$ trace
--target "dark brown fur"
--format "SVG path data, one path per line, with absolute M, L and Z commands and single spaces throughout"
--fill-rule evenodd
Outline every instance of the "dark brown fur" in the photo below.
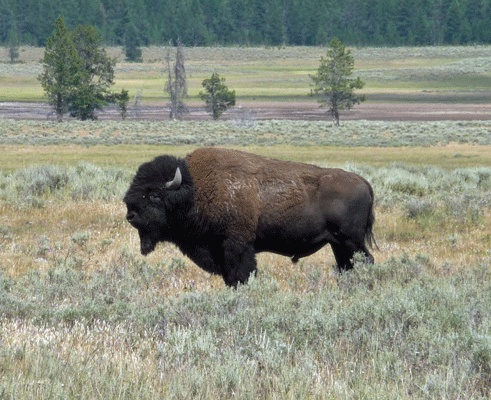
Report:
M 360 251 L 373 263 L 373 259 L 364 242 L 371 244 L 373 221 L 373 191 L 369 183 L 358 175 L 340 169 L 322 168 L 308 164 L 275 160 L 239 151 L 214 148 L 203 148 L 188 154 L 184 161 L 170 157 L 164 161 L 157 159 L 141 166 L 125 198 L 128 208 L 128 219 L 139 231 L 142 242 L 142 252 L 149 253 L 158 241 L 171 241 L 201 267 L 210 272 L 222 275 L 228 286 L 243 282 L 256 270 L 255 252 L 269 251 L 291 257 L 293 261 L 312 254 L 327 244 L 331 244 L 339 269 L 344 270 L 353 268 L 352 259 L 354 253 Z M 146 200 L 141 198 L 143 183 L 160 191 L 160 197 L 168 202 L 140 208 Z M 172 179 L 178 165 L 183 174 L 183 182 L 179 188 L 168 190 L 158 189 Z M 151 163 L 165 165 L 165 170 Z

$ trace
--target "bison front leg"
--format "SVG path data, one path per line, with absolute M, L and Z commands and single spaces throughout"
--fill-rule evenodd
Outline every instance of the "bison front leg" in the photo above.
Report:
M 187 248 L 182 246 L 181 251 L 191 259 L 195 263 L 201 268 L 206 271 L 213 274 L 222 274 L 222 269 L 220 263 L 216 259 L 217 251 L 214 255 L 208 247 L 199 247 L 201 246 L 191 247 Z
M 236 241 L 232 239 L 228 239 L 223 242 L 224 258 L 223 272 L 222 275 L 226 284 L 230 286 L 236 287 L 239 283 L 243 284 L 248 280 L 250 276 L 256 272 L 257 266 L 254 247 L 250 245 Z

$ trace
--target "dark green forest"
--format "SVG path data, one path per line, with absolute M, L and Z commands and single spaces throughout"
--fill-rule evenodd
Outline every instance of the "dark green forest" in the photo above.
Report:
M 219 0 L 4 0 L 0 0 L 0 44 L 6 44 L 13 39 L 22 44 L 44 46 L 46 39 L 52 34 L 56 17 L 62 16 L 70 30 L 81 24 L 95 26 L 106 45 L 122 45 L 127 31 L 136 34 L 140 46 L 180 41 L 187 46 L 230 45 L 316 45 L 327 44 L 334 36 L 350 45 L 393 46 L 402 45 L 491 44 L 491 0 Z

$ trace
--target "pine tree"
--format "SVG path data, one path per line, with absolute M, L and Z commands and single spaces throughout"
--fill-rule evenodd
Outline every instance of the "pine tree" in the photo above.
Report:
M 81 120 L 96 119 L 95 110 L 100 110 L 106 104 L 128 100 L 128 95 L 111 93 L 109 89 L 113 85 L 115 60 L 108 57 L 105 51 L 101 46 L 101 40 L 93 26 L 79 26 L 72 34 L 68 31 L 63 18 L 59 17 L 56 21 L 54 34 L 47 40 L 43 61 L 43 72 L 38 78 L 41 82 L 50 103 L 54 108 L 58 121 L 62 120 L 64 114 L 70 111 L 70 115 Z
M 120 112 L 121 117 L 124 121 L 125 120 L 127 116 L 127 104 L 129 100 L 129 95 L 128 91 L 123 88 L 120 93 L 114 94 L 114 100 L 113 102 L 118 105 Z
M 235 106 L 235 91 L 229 91 L 226 85 L 224 83 L 226 78 L 221 78 L 217 73 L 213 73 L 211 78 L 205 79 L 202 84 L 206 91 L 201 91 L 199 95 L 202 100 L 205 101 L 207 111 L 211 113 L 214 120 L 216 120 L 230 107 Z
M 127 25 L 124 37 L 124 49 L 127 62 L 128 61 L 141 62 L 142 60 L 142 52 L 139 46 L 138 33 L 137 29 L 134 23 L 131 22 Z
M 62 17 L 59 17 L 56 21 L 54 34 L 47 39 L 44 56 L 41 61 L 43 65 L 43 73 L 38 77 L 46 93 L 49 102 L 53 107 L 58 121 L 62 121 L 63 115 L 68 111 L 70 99 L 72 99 L 75 91 L 81 79 L 81 71 L 82 61 L 76 49 L 71 36 Z
M 70 99 L 69 110 L 71 116 L 81 120 L 96 119 L 95 110 L 101 110 L 106 105 L 114 99 L 109 89 L 114 82 L 114 67 L 117 61 L 108 57 L 105 50 L 101 46 L 101 40 L 97 32 L 93 26 L 78 26 L 72 35 L 75 47 L 81 59 L 80 83 Z
M 364 95 L 358 96 L 354 94 L 354 89 L 359 89 L 363 88 L 364 84 L 359 77 L 355 79 L 348 78 L 352 75 L 354 64 L 354 59 L 351 53 L 339 39 L 335 38 L 331 41 L 325 57 L 321 57 L 320 64 L 316 75 L 309 75 L 313 82 L 311 91 L 311 95 L 320 94 L 319 102 L 324 106 L 329 106 L 328 111 L 334 119 L 337 126 L 339 126 L 339 110 L 346 109 L 351 109 L 353 105 L 366 100 Z

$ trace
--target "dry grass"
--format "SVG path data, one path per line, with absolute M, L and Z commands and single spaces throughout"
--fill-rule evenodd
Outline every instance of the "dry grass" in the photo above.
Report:
M 451 371 L 445 357 L 476 358 L 486 366 L 486 346 L 482 357 L 473 343 L 471 355 L 458 347 L 460 337 L 444 331 L 449 327 L 433 328 L 433 320 L 420 322 L 409 308 L 417 299 L 398 299 L 398 281 L 392 286 L 389 278 L 371 278 L 379 287 L 362 294 L 364 282 L 342 280 L 332 267 L 334 260 L 330 249 L 326 248 L 296 264 L 284 257 L 266 253 L 258 256 L 259 273 L 264 277 L 265 294 L 253 286 L 244 294 L 227 293 L 221 278 L 207 274 L 180 254 L 174 246 L 161 244 L 145 260 L 138 254 L 139 240 L 136 231 L 125 222 L 123 203 L 69 202 L 50 201 L 44 209 L 16 209 L 4 206 L 0 210 L 0 225 L 8 225 L 12 237 L 0 244 L 2 282 L 8 276 L 18 279 L 30 275 L 43 277 L 48 287 L 50 274 L 57 274 L 56 258 L 71 258 L 81 260 L 74 268 L 84 276 L 115 274 L 125 269 L 136 276 L 140 264 L 151 265 L 158 273 L 141 293 L 131 294 L 141 301 L 171 309 L 157 325 L 134 318 L 109 322 L 103 318 L 70 316 L 88 301 L 67 293 L 53 303 L 52 312 L 60 312 L 66 320 L 43 322 L 43 318 L 0 318 L 2 348 L 0 363 L 6 377 L 17 377 L 4 387 L 16 388 L 15 398 L 49 398 L 50 393 L 76 394 L 92 399 L 103 393 L 109 398 L 116 398 L 127 392 L 126 398 L 166 398 L 173 392 L 177 398 L 215 398 L 222 396 L 250 398 L 249 392 L 254 391 L 257 397 L 272 398 L 278 393 L 309 398 L 348 398 L 363 393 L 367 399 L 398 392 L 398 398 L 415 399 L 430 389 L 423 386 L 430 377 Z M 416 257 L 425 269 L 423 286 L 435 284 L 428 275 L 450 282 L 452 276 L 460 276 L 489 257 L 491 214 L 489 209 L 476 226 L 446 224 L 443 220 L 438 229 L 421 221 L 407 219 L 401 210 L 390 211 L 377 208 L 376 236 L 380 249 L 373 252 L 379 266 L 391 259 L 404 259 L 406 254 Z M 462 387 L 452 388 L 457 392 L 466 392 L 473 399 L 471 383 L 484 394 L 486 385 L 478 375 L 466 377 Z M 425 299 L 421 309 L 443 308 L 441 314 L 452 318 L 455 311 L 444 310 L 441 303 L 452 302 L 453 298 L 443 299 L 435 292 L 433 300 Z M 433 350 L 443 348 L 451 355 L 431 361 L 416 346 Z M 233 320 L 244 306 L 254 314 L 238 328 Z M 108 285 L 101 290 L 105 298 L 109 299 L 125 288 Z M 391 314 L 380 321 L 372 317 L 384 303 Z M 327 292 L 331 302 L 340 304 L 333 310 L 319 294 Z M 303 308 L 303 301 L 314 298 L 311 315 Z M 122 249 L 130 255 L 133 264 L 127 264 L 121 259 Z M 402 335 L 402 327 L 385 332 L 398 321 L 409 331 Z M 90 239 L 76 242 L 77 234 L 89 232 Z M 418 278 L 414 278 L 406 291 L 419 287 Z M 228 379 L 235 395 L 222 385 Z M 432 337 L 431 344 L 424 344 L 424 333 Z M 309 343 L 302 342 L 302 335 L 310 334 Z M 343 329 L 342 317 L 352 324 Z M 394 272 L 395 276 L 408 273 L 402 269 Z M 335 338 L 324 338 L 323 329 Z M 215 307 L 219 307 L 219 318 L 214 317 Z M 295 325 L 289 327 L 289 318 L 294 318 Z M 396 363 L 393 356 L 405 357 Z M 274 289 L 268 288 L 268 282 L 274 282 Z M 116 300 L 106 300 L 108 307 Z M 356 374 L 357 384 L 350 383 Z M 395 369 L 389 375 L 384 369 Z M 213 373 L 222 364 L 227 366 Z M 271 326 L 267 322 L 279 320 Z
M 436 177 L 422 167 L 399 168 L 399 173 L 406 172 L 408 184 L 399 194 L 403 200 L 377 201 L 375 233 L 379 249 L 373 251 L 377 263 L 372 268 L 358 263 L 353 272 L 340 276 L 332 266 L 335 260 L 328 247 L 294 265 L 288 258 L 266 253 L 258 255 L 259 278 L 235 291 L 225 287 L 222 278 L 205 273 L 170 244 L 160 244 L 147 258 L 139 255 L 139 234 L 125 220 L 125 205 L 113 193 L 110 200 L 81 199 L 73 195 L 72 186 L 39 196 L 36 203 L 4 195 L 0 200 L 0 299 L 2 304 L 0 370 L 6 379 L 0 381 L 0 393 L 7 398 L 129 398 L 148 399 L 171 398 L 381 398 L 440 398 L 443 392 L 450 398 L 487 396 L 491 367 L 489 332 L 489 268 L 491 233 L 491 211 L 488 205 L 471 219 L 445 214 L 445 204 L 429 188 L 419 200 L 431 199 L 432 213 L 409 217 L 405 205 L 412 180 L 419 172 Z M 20 166 L 54 162 L 70 165 L 82 159 L 109 166 L 122 165 L 132 169 L 143 159 L 148 159 L 163 148 L 128 146 L 86 148 L 73 146 L 4 146 L 3 151 L 14 153 L 8 161 Z M 350 150 L 355 161 L 369 159 L 370 154 L 390 158 L 403 156 L 397 149 L 347 149 L 287 147 L 255 147 L 248 150 L 276 157 L 326 162 L 326 152 L 333 154 L 329 161 L 345 158 Z M 386 167 L 357 166 L 376 178 L 394 172 Z M 486 155 L 485 147 L 449 145 L 448 154 L 480 150 Z M 429 160 L 439 148 L 417 148 L 410 152 L 417 161 L 423 153 Z M 388 196 L 391 191 L 378 181 L 376 193 Z M 460 178 L 476 179 L 476 172 L 464 169 Z M 479 200 L 484 189 L 473 186 L 473 195 Z M 485 185 L 489 185 L 488 170 L 480 169 Z M 450 170 L 440 173 L 447 181 L 455 176 Z M 188 149 L 177 148 L 166 152 L 183 155 Z M 84 167 L 82 175 L 97 172 L 95 168 Z M 56 177 L 61 171 L 40 170 Z
M 8 228 L 11 236 L 0 243 L 2 269 L 10 276 L 18 277 L 34 269 L 44 272 L 53 265 L 55 258 L 77 255 L 84 260 L 80 268 L 88 272 L 102 270 L 118 257 L 122 248 L 127 247 L 139 258 L 139 239 L 136 231 L 124 221 L 125 209 L 123 202 L 75 201 L 47 196 L 41 208 L 29 207 L 20 209 L 14 204 L 1 204 L 0 209 L 0 225 Z M 380 262 L 406 254 L 423 254 L 429 257 L 435 265 L 435 273 L 452 265 L 456 272 L 489 255 L 488 248 L 491 235 L 491 214 L 488 209 L 475 225 L 456 225 L 454 220 L 434 220 L 409 219 L 402 208 L 386 208 L 382 206 L 376 209 L 377 219 L 375 231 L 380 250 L 374 250 L 375 259 Z M 491 165 L 491 152 L 488 146 L 483 146 L 452 143 L 446 146 L 402 148 L 353 148 L 314 146 L 309 147 L 281 146 L 268 147 L 248 146 L 245 150 L 272 157 L 342 167 L 346 162 L 383 167 L 395 162 L 408 164 L 442 166 L 449 169 L 458 167 Z M 94 146 L 89 148 L 75 145 L 45 146 L 1 145 L 0 150 L 3 155 L 0 166 L 4 170 L 15 170 L 34 165 L 53 164 L 70 166 L 82 161 L 106 166 L 136 169 L 139 164 L 161 154 L 167 153 L 182 156 L 192 150 L 193 146 Z M 292 281 L 297 286 L 305 286 L 311 266 L 321 266 L 333 280 L 331 266 L 335 262 L 330 248 L 326 248 L 294 265 L 288 258 L 269 254 L 258 255 L 259 269 L 276 278 L 285 290 L 290 290 Z M 164 293 L 174 295 L 191 288 L 199 291 L 224 287 L 221 278 L 211 276 L 184 258 L 186 266 Z M 152 264 L 183 257 L 174 246 L 162 243 L 146 260 Z M 79 233 L 91 233 L 83 246 L 76 245 L 72 238 Z
M 144 258 L 139 254 L 139 240 L 137 231 L 125 222 L 125 205 L 121 202 L 79 202 L 54 200 L 47 202 L 44 208 L 29 208 L 20 210 L 15 207 L 2 205 L 0 209 L 0 225 L 8 228 L 11 237 L 0 242 L 0 254 L 2 271 L 12 277 L 22 276 L 33 270 L 45 273 L 62 259 L 77 258 L 81 261 L 77 268 L 88 273 L 104 270 L 118 258 L 122 249 L 127 248 L 137 258 Z M 372 250 L 377 262 L 384 262 L 393 257 L 397 258 L 405 254 L 421 254 L 427 256 L 433 265 L 435 274 L 457 273 L 489 256 L 489 244 L 491 236 L 491 213 L 488 209 L 476 225 L 462 224 L 457 226 L 454 221 L 438 221 L 434 223 L 408 218 L 402 210 L 388 210 L 377 208 L 375 234 L 379 248 Z M 331 248 L 327 247 L 294 265 L 288 258 L 268 253 L 258 255 L 259 271 L 275 278 L 284 290 L 304 291 L 308 282 L 308 278 L 313 268 L 322 268 L 329 284 L 336 282 L 337 275 L 332 267 L 335 263 Z M 180 257 L 186 266 L 180 269 L 167 287 L 162 288 L 162 296 L 176 296 L 187 290 L 207 291 L 225 287 L 222 279 L 204 272 L 184 256 L 172 244 L 159 244 L 156 250 L 144 260 L 154 266 Z M 89 238 L 80 245 L 74 238 L 88 232 Z

